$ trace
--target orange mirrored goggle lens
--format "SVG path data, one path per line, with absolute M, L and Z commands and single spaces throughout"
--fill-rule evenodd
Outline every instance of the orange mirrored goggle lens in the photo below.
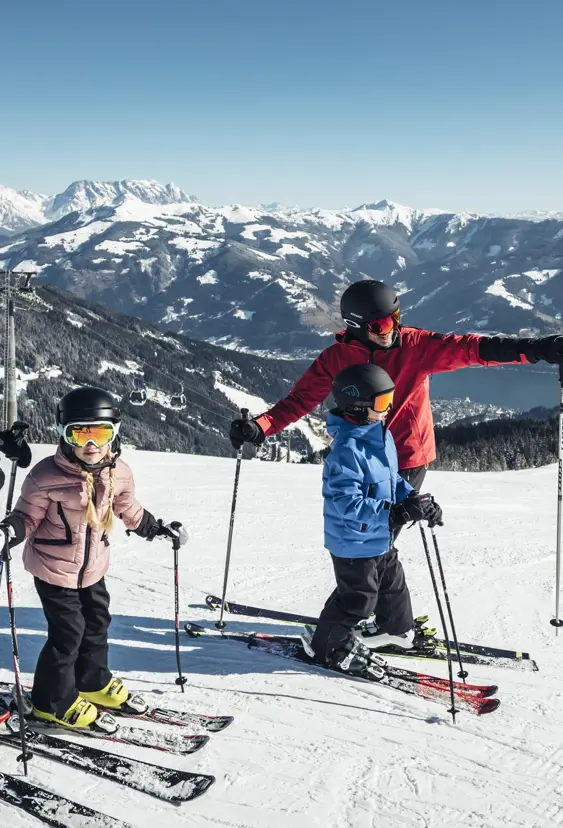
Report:
M 380 413 L 384 413 L 388 411 L 391 407 L 393 402 L 394 392 L 393 390 L 382 394 L 378 396 L 374 399 L 372 407 L 375 412 Z
M 399 327 L 400 321 L 400 309 L 390 315 L 367 323 L 367 330 L 374 335 L 385 335 L 390 333 L 394 330 Z
M 97 447 L 102 447 L 111 443 L 116 435 L 116 427 L 112 422 L 107 423 L 91 424 L 81 424 L 77 423 L 71 424 L 65 427 L 63 435 L 65 440 L 69 445 L 77 447 L 84 447 L 90 442 L 94 443 Z

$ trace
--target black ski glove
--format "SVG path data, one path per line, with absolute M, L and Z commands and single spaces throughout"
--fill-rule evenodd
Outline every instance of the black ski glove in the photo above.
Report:
M 151 542 L 157 537 L 178 538 L 181 547 L 189 540 L 189 531 L 183 527 L 179 521 L 172 524 L 164 524 L 162 519 L 156 519 L 146 508 L 143 513 L 143 517 L 138 527 L 133 530 L 126 530 L 129 535 L 131 531 L 150 542 Z
M 408 497 L 399 504 L 395 504 L 391 507 L 389 520 L 391 528 L 394 529 L 404 525 L 410 522 L 416 522 L 422 520 L 428 521 L 428 527 L 433 528 L 437 525 L 443 525 L 442 518 L 442 509 L 435 501 L 431 494 L 420 494 L 416 492 L 412 492 Z
M 128 536 L 132 532 L 143 538 L 152 541 L 157 534 L 159 534 L 162 527 L 162 521 L 157 521 L 155 517 L 148 510 L 144 509 L 141 522 L 137 528 L 133 530 L 127 530 Z
M 30 465 L 32 457 L 30 448 L 23 435 L 23 427 L 28 428 L 27 424 L 14 423 L 10 430 L 0 431 L 0 452 L 4 453 L 9 460 L 16 461 L 19 468 L 26 468 Z
M 237 450 L 242 446 L 245 441 L 259 446 L 264 440 L 265 436 L 262 430 L 255 420 L 249 420 L 237 419 L 231 422 L 229 435 L 232 446 Z
M 26 538 L 26 528 L 24 520 L 20 517 L 10 514 L 0 522 L 0 529 L 2 532 L 7 531 L 9 538 L 9 547 L 11 548 L 21 543 Z M 3 545 L 2 535 L 0 537 L 0 546 Z
M 529 362 L 535 363 L 539 361 L 545 361 L 552 364 L 558 364 L 563 362 L 563 336 L 556 335 L 546 337 L 537 339 L 530 339 L 528 348 L 523 352 Z
M 479 355 L 484 361 L 489 362 L 509 363 L 521 361 L 523 355 L 529 363 L 535 364 L 540 361 L 557 364 L 563 361 L 563 336 L 553 335 L 539 339 L 529 338 L 520 339 L 508 337 L 482 337 L 478 345 Z

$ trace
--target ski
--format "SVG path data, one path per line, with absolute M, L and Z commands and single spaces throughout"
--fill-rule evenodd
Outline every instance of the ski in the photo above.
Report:
M 265 652 L 296 660 L 334 675 L 363 682 L 375 683 L 391 687 L 405 693 L 418 696 L 435 701 L 443 701 L 448 698 L 450 689 L 448 680 L 392 666 L 386 665 L 384 678 L 378 681 L 360 677 L 347 675 L 344 671 L 314 663 L 305 653 L 299 638 L 287 636 L 271 636 L 263 634 L 223 633 L 220 637 L 244 643 L 250 648 L 257 648 Z M 500 706 L 500 699 L 490 698 L 499 689 L 494 685 L 489 686 L 467 685 L 454 681 L 454 689 L 456 709 L 482 715 L 495 711 Z
M 56 722 L 51 722 L 36 718 L 32 713 L 26 716 L 26 726 L 31 729 L 40 731 L 51 730 L 61 733 L 81 735 L 114 743 L 154 749 L 178 755 L 189 755 L 203 748 L 209 742 L 209 735 L 179 735 L 158 731 L 119 725 L 111 712 L 103 712 L 92 726 L 87 728 L 66 727 Z M 19 729 L 17 722 L 17 709 L 13 701 L 9 701 L 7 697 L 0 695 L 0 722 L 7 719 L 7 726 L 13 719 L 13 726 Z M 32 703 L 29 701 L 29 711 Z M 24 690 L 26 697 L 28 692 Z
M 0 772 L 0 801 L 20 809 L 47 825 L 57 828 L 67 828 L 71 825 L 75 828 L 133 828 L 130 824 L 106 815 L 81 804 L 77 803 L 47 789 L 33 784 L 24 779 Z
M 496 656 L 490 656 L 464 651 L 460 642 L 460 652 L 463 665 L 487 666 L 497 668 L 506 668 L 520 670 L 527 670 L 538 671 L 537 663 L 532 660 L 517 660 Z M 412 659 L 428 661 L 447 662 L 448 658 L 446 648 L 440 646 L 434 647 L 405 649 L 390 647 L 373 648 L 373 652 L 387 658 L 395 658 Z M 361 642 L 370 648 L 370 636 L 364 634 L 357 630 L 356 634 Z M 455 662 L 456 656 L 454 645 L 451 645 L 452 656 Z
M 27 734 L 27 741 L 30 749 L 33 753 L 63 764 L 116 782 L 130 788 L 156 797 L 169 802 L 178 802 L 189 801 L 205 793 L 216 779 L 210 775 L 169 769 L 127 757 L 119 756 L 102 749 L 76 741 L 64 739 L 46 733 L 30 730 Z M 0 744 L 19 749 L 19 734 L 8 731 L 4 723 L 0 729 Z
M 222 731 L 234 721 L 234 717 L 225 715 L 208 715 L 157 707 L 153 707 L 142 713 L 122 709 L 109 711 L 122 717 L 145 721 L 150 721 L 178 727 L 192 727 L 201 728 L 211 733 L 216 733 Z
M 209 742 L 209 736 L 203 735 L 188 736 L 157 732 L 144 729 L 119 726 L 115 733 L 107 733 L 103 731 L 90 728 L 81 729 L 65 727 L 58 724 L 41 721 L 32 717 L 25 720 L 28 728 L 38 732 L 51 731 L 62 734 L 75 734 L 114 743 L 153 749 L 177 755 L 190 755 L 202 749 Z
M 537 671 L 538 667 L 536 663 L 527 652 L 499 648 L 483 645 L 459 642 L 462 659 L 469 664 L 489 664 L 493 666 L 508 666 Z M 318 617 L 304 615 L 262 608 L 231 602 L 225 602 L 225 611 L 231 614 L 236 614 L 303 625 L 317 625 Z M 417 658 L 436 658 L 436 651 L 446 650 L 446 644 L 445 639 L 435 639 L 437 650 L 417 651 Z M 213 595 L 208 595 L 205 600 L 207 607 L 213 611 L 221 607 L 221 599 Z M 357 628 L 362 635 L 362 639 L 369 647 L 369 640 L 370 622 L 366 621 Z M 400 653 L 380 651 L 387 655 L 398 655 Z M 188 625 L 194 628 L 194 635 L 198 634 L 197 625 Z M 449 641 L 450 647 L 455 648 L 454 641 Z M 439 654 L 436 660 L 445 660 Z M 481 658 L 469 658 L 469 656 L 480 656 Z M 516 664 L 507 664 L 507 662 L 516 662 Z
M 234 716 L 222 715 L 209 715 L 158 707 L 152 707 L 143 699 L 143 706 L 138 706 L 139 696 L 133 696 L 129 701 L 136 700 L 137 704 L 133 706 L 127 702 L 122 708 L 106 708 L 98 705 L 98 709 L 116 716 L 144 721 L 155 722 L 172 726 L 201 728 L 211 733 L 217 733 L 228 727 L 234 720 Z M 11 684 L 0 682 L 0 693 L 11 693 L 13 688 Z
M 261 633 L 242 634 L 234 633 L 224 633 L 222 637 L 240 640 L 250 641 L 249 646 L 261 646 L 260 642 L 266 642 L 265 647 L 280 642 L 284 644 L 288 642 L 294 643 L 298 643 L 299 639 L 295 637 L 270 635 Z M 488 698 L 495 695 L 498 691 L 498 685 L 486 685 L 464 684 L 460 682 L 454 682 L 454 688 L 457 688 L 466 695 L 476 698 Z M 434 685 L 439 685 L 449 692 L 449 683 L 448 679 L 430 676 L 413 671 L 394 667 L 387 665 L 387 670 L 392 671 L 399 670 L 404 677 L 417 677 L 417 680 L 428 679 Z M 381 651 L 377 651 L 375 655 L 379 656 Z M 206 631 L 201 627 L 201 633 Z

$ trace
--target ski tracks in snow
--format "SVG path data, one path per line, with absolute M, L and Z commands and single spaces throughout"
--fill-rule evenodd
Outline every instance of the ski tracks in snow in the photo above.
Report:
M 523 472 L 473 475 L 430 472 L 427 486 L 444 508 L 446 524 L 439 537 L 459 638 L 530 650 L 539 663 L 539 674 L 470 668 L 470 682 L 499 684 L 502 704 L 498 711 L 481 719 L 462 712 L 453 727 L 444 704 L 403 696 L 388 688 L 346 681 L 228 641 L 182 639 L 182 664 L 188 683 L 184 697 L 174 688 L 173 581 L 169 547 L 146 544 L 116 528 L 108 585 L 112 596 L 111 667 L 138 692 L 151 692 L 160 705 L 235 715 L 234 724 L 191 758 L 164 757 L 133 748 L 122 752 L 166 765 L 216 774 L 218 783 L 203 797 L 178 809 L 71 769 L 61 769 L 36 756 L 30 766 L 32 780 L 144 828 L 333 828 L 563 828 L 563 697 L 559 682 L 563 636 L 556 640 L 549 625 L 552 607 L 555 467 Z M 330 560 L 322 546 L 319 468 L 244 462 L 232 554 L 229 598 L 314 614 L 318 612 L 334 583 Z M 200 583 L 217 593 L 222 581 L 234 469 L 231 459 L 129 452 L 140 499 L 154 513 L 177 518 L 192 526 L 193 538 L 180 560 L 181 616 L 212 625 L 217 616 L 201 608 Z M 20 556 L 14 555 L 14 578 L 19 622 L 28 632 L 20 638 L 22 669 L 28 679 L 46 631 L 31 578 L 23 572 Z M 404 531 L 400 546 L 416 612 L 435 612 L 432 591 L 417 531 Z M 297 632 L 297 628 L 228 616 L 229 630 Z M 11 661 L 8 633 L 2 622 L 0 632 L 0 679 L 10 679 Z M 0 807 L 1 824 L 32 828 L 34 821 Z M 411 662 L 407 666 L 446 676 L 445 665 Z M 0 755 L 0 769 L 18 773 L 13 751 Z M 263 488 L 272 496 L 260 501 Z

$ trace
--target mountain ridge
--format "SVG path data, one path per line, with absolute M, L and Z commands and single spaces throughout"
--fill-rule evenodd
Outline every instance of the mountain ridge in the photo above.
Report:
M 563 297 L 563 219 L 528 220 L 408 208 L 388 200 L 369 202 L 351 210 L 248 207 L 240 204 L 209 208 L 184 192 L 179 203 L 173 185 L 151 185 L 143 196 L 142 181 L 107 191 L 81 184 L 77 203 L 71 192 L 65 204 L 88 204 L 79 200 L 92 198 L 98 206 L 70 212 L 55 220 L 0 239 L 0 268 L 36 271 L 40 280 L 166 329 L 240 350 L 286 358 L 309 358 L 330 343 L 340 324 L 338 299 L 348 284 L 362 278 L 377 278 L 394 285 L 400 295 L 404 323 L 433 330 L 513 335 L 525 330 L 534 335 L 561 333 Z

